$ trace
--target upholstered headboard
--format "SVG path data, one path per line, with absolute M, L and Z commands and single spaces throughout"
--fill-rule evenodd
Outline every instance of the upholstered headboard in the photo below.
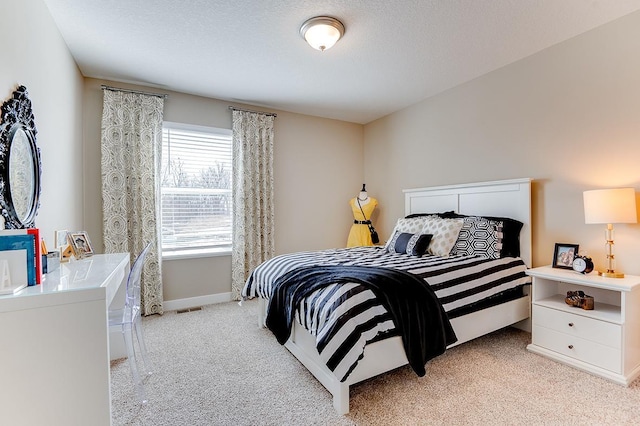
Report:
M 528 266 L 532 266 L 531 227 L 531 183 L 532 179 L 528 178 L 517 179 L 422 188 L 403 190 L 405 197 L 405 215 L 417 213 L 434 213 L 450 211 L 467 215 L 490 216 L 498 216 L 516 219 L 524 224 L 520 234 L 520 247 L 521 257 Z

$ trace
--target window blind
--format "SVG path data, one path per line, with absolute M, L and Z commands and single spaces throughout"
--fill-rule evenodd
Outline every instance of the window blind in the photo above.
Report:
M 232 217 L 231 182 L 232 155 L 231 134 L 229 130 L 165 123 L 163 127 L 163 141 L 161 183 L 162 247 L 163 253 L 187 250 L 218 250 L 231 249 Z

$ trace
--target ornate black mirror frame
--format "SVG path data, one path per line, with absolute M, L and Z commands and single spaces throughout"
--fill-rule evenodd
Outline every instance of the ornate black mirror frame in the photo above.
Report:
M 39 205 L 41 169 L 40 151 L 36 144 L 36 136 L 37 132 L 31 104 L 26 87 L 19 86 L 10 99 L 3 103 L 0 110 L 0 207 L 5 229 L 14 229 L 31 228 L 35 226 L 35 218 Z M 20 211 L 16 211 L 14 200 L 20 200 Z M 17 146 L 12 150 L 15 141 L 20 142 L 22 146 Z

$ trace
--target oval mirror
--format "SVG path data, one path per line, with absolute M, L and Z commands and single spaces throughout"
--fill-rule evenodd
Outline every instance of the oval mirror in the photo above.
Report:
M 17 127 L 11 139 L 8 164 L 9 174 L 7 193 L 11 200 L 16 217 L 21 223 L 28 223 L 37 197 L 36 190 L 37 175 L 34 160 L 36 158 L 32 144 L 27 134 L 21 127 Z
M 2 105 L 0 127 L 0 203 L 1 211 L 5 224 L 5 228 L 13 229 L 28 228 L 36 226 L 34 222 L 39 204 L 40 184 L 40 154 L 36 142 L 36 131 L 30 101 L 24 86 L 20 86 L 14 93 L 12 98 L 8 100 Z

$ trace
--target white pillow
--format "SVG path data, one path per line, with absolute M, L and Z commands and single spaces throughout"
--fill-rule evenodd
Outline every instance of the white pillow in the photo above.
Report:
M 403 233 L 417 234 L 421 234 L 426 222 L 431 218 L 439 218 L 436 216 L 418 216 L 420 217 L 408 218 L 402 218 L 398 219 L 396 224 L 389 237 L 385 245 L 385 250 L 390 252 L 389 248 L 392 240 L 396 232 Z
M 429 246 L 428 252 L 434 255 L 441 256 L 448 256 L 456 242 L 461 229 L 464 223 L 464 219 L 447 219 L 434 216 L 428 216 L 420 233 L 423 234 L 432 234 L 433 237 Z

